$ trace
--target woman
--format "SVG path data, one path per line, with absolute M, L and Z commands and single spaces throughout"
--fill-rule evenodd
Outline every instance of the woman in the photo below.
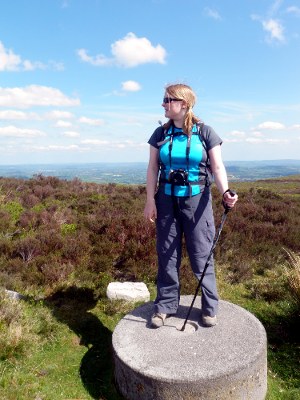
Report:
M 163 325 L 166 317 L 176 313 L 178 308 L 180 295 L 179 270 L 181 261 L 182 249 L 182 237 L 184 234 L 186 246 L 192 269 L 195 275 L 199 279 L 206 263 L 211 248 L 215 233 L 210 186 L 210 170 L 212 173 L 217 187 L 223 198 L 223 204 L 232 209 L 237 200 L 237 196 L 229 192 L 227 176 L 221 155 L 221 147 L 222 141 L 212 128 L 201 123 L 199 119 L 193 113 L 196 97 L 192 89 L 184 84 L 167 85 L 162 105 L 169 122 L 156 129 L 149 140 L 150 148 L 150 156 L 147 174 L 147 199 L 144 211 L 144 217 L 152 222 L 156 221 L 158 265 L 157 286 L 157 296 L 155 302 L 155 311 L 151 319 L 151 327 L 157 328 Z M 217 323 L 218 298 L 214 268 L 212 256 L 201 285 L 202 297 L 202 323 L 207 326 L 213 326 Z

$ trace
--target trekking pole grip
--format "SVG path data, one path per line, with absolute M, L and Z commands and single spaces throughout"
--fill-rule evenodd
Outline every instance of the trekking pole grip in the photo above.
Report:
M 224 201 L 224 197 L 225 193 L 228 193 L 232 196 L 230 197 L 234 197 L 236 194 L 236 192 L 234 190 L 228 189 L 223 193 L 222 198 L 222 204 L 224 208 L 226 213 L 228 213 L 231 209 L 232 208 L 228 206 Z

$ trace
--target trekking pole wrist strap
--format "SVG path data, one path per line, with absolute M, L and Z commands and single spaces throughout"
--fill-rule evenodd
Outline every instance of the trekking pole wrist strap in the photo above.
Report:
M 224 195 L 229 192 L 230 193 L 232 193 L 231 189 L 228 188 L 227 191 L 226 189 L 222 195 L 222 198 L 224 198 Z
M 231 210 L 231 206 L 230 208 L 225 202 L 224 200 L 224 196 L 227 192 L 228 193 L 233 197 L 235 196 L 236 192 L 230 189 L 228 189 L 223 193 L 222 198 L 222 204 L 224 208 L 226 213 L 227 213 Z

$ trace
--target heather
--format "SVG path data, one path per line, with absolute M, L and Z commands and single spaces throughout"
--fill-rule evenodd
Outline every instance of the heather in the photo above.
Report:
M 15 301 L 0 292 L 0 377 L 0 394 L 3 399 L 47 399 L 70 398 L 121 399 L 113 386 L 113 366 L 111 362 L 111 334 L 119 319 L 136 305 L 107 301 L 105 293 L 109 281 L 144 281 L 149 287 L 152 299 L 155 292 L 156 262 L 154 225 L 144 221 L 142 216 L 145 198 L 145 186 L 138 185 L 96 184 L 74 179 L 70 181 L 39 175 L 29 180 L 0 178 L 0 287 L 19 292 L 26 296 L 26 301 Z M 231 184 L 239 193 L 239 202 L 236 208 L 228 214 L 215 254 L 219 290 L 222 298 L 240 305 L 254 313 L 265 326 L 268 336 L 269 386 L 268 399 L 300 399 L 299 345 L 300 283 L 300 175 L 276 179 Z M 181 272 L 182 294 L 192 294 L 196 285 L 185 252 Z M 220 204 L 220 197 L 213 187 L 216 225 L 220 220 L 223 210 Z

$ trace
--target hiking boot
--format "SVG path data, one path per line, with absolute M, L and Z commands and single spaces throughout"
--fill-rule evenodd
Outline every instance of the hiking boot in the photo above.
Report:
M 164 325 L 164 320 L 166 319 L 167 315 L 168 314 L 162 313 L 154 313 L 151 318 L 151 327 L 154 328 L 158 328 Z
M 210 327 L 215 326 L 217 323 L 217 317 L 215 316 L 211 317 L 211 316 L 202 315 L 202 322 L 205 326 Z

